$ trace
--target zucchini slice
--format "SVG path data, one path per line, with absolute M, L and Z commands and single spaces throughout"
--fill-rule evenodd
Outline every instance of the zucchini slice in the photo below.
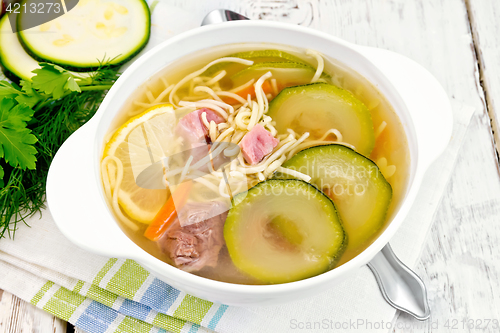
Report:
M 27 52 L 36 60 L 58 64 L 70 70 L 81 71 L 86 71 L 97 68 L 102 61 L 112 65 L 118 65 L 124 63 L 143 49 L 149 39 L 150 31 L 150 14 L 148 4 L 143 0 L 87 0 L 81 1 L 69 12 L 53 20 L 35 27 L 23 30 L 23 26 L 30 27 L 30 15 L 22 13 L 18 14 L 17 23 L 20 41 Z
M 24 50 L 19 42 L 16 34 L 12 32 L 12 29 L 7 14 L 0 19 L 0 62 L 2 66 L 2 70 L 6 76 L 13 81 L 17 82 L 21 79 L 29 79 L 35 74 L 30 72 L 39 67 L 38 62 L 28 55 Z
M 392 199 L 392 187 L 386 180 L 375 163 L 348 147 L 337 144 L 332 144 L 313 147 L 303 150 L 284 163 L 283 167 L 295 170 L 311 176 L 311 184 L 315 185 L 330 197 L 338 210 L 349 239 L 349 248 L 352 249 L 362 245 L 378 232 L 385 223 L 387 211 Z M 287 178 L 286 175 L 278 174 L 276 178 Z
M 373 149 L 375 142 L 373 125 L 370 112 L 362 102 L 346 90 L 327 83 L 314 83 L 301 86 L 291 87 L 282 90 L 270 103 L 268 114 L 276 123 L 276 128 L 279 133 L 285 133 L 289 127 L 298 133 L 310 132 L 312 139 L 318 139 L 327 131 L 334 128 L 340 131 L 343 136 L 343 141 L 354 146 L 357 151 L 366 156 L 370 154 Z
M 15 82 L 19 82 L 21 79 L 30 80 L 34 75 L 33 70 L 40 68 L 39 63 L 29 55 L 25 51 L 20 43 L 16 33 L 13 33 L 7 14 L 0 19 L 0 64 L 6 77 Z M 71 73 L 84 79 L 90 77 L 94 72 L 83 72 L 79 73 Z
M 252 60 L 258 63 L 263 62 L 288 62 L 301 63 L 307 65 L 303 60 L 295 56 L 283 51 L 274 49 L 267 50 L 256 50 L 240 52 L 229 55 L 229 57 L 235 57 Z
M 271 283 L 284 283 L 312 277 L 326 271 L 334 266 L 345 248 L 346 238 L 341 222 L 334 205 L 328 197 L 314 187 L 300 180 L 267 180 L 236 196 L 227 217 L 224 227 L 224 236 L 231 259 L 239 270 L 264 282 Z
M 316 69 L 309 65 L 303 63 L 285 62 L 262 62 L 250 66 L 238 72 L 231 77 L 233 83 L 233 87 L 237 87 L 244 84 L 253 78 L 257 79 L 261 76 L 270 71 L 273 75 L 272 78 L 276 79 L 280 87 L 286 87 L 305 84 L 310 82 L 315 75 Z M 328 80 L 329 76 L 323 73 L 321 78 Z
M 240 52 L 229 55 L 225 57 L 235 57 L 243 59 L 250 60 L 254 61 L 254 64 L 265 62 L 287 62 L 300 63 L 305 65 L 309 65 L 301 59 L 295 56 L 283 51 L 274 49 L 269 49 L 267 50 L 256 50 Z M 218 72 L 225 69 L 228 75 L 232 75 L 239 71 L 243 69 L 248 66 L 242 64 L 236 63 L 228 62 L 226 63 L 220 63 L 215 65 L 208 69 L 204 74 L 210 76 L 214 75 Z

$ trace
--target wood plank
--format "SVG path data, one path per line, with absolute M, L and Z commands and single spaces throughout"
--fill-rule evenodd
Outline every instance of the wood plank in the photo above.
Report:
M 37 308 L 31 304 L 22 300 L 15 296 L 5 291 L 0 291 L 0 332 L 16 333 L 21 332 L 46 333 L 46 332 L 61 333 L 65 333 L 67 325 L 64 321 L 57 318 L 44 311 Z
M 497 152 L 500 152 L 500 60 L 500 23 L 498 19 L 500 16 L 500 1 L 464 0 L 467 6 L 472 35 L 475 43 L 475 50 L 478 61 L 480 81 L 485 92 L 487 106 L 494 134 Z

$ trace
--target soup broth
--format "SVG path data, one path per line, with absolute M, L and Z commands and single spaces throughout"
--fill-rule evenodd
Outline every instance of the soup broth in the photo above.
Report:
M 399 119 L 389 103 L 374 86 L 359 74 L 333 59 L 302 49 L 273 44 L 232 44 L 217 47 L 180 59 L 168 65 L 147 81 L 131 96 L 124 102 L 122 110 L 113 122 L 106 140 L 103 156 L 105 160 L 102 165 L 104 187 L 110 208 L 122 229 L 136 244 L 155 257 L 169 264 L 177 266 L 165 246 L 159 245 L 160 240 L 154 241 L 144 236 L 152 216 L 156 216 L 172 193 L 167 189 L 147 189 L 125 194 L 125 189 L 115 197 L 117 179 L 121 178 L 114 163 L 105 159 L 110 152 L 132 154 L 132 148 L 110 148 L 121 136 L 116 134 L 121 131 L 126 142 L 125 127 L 134 125 L 134 119 L 138 123 L 145 111 L 156 106 L 159 111 L 167 102 L 177 104 L 171 118 L 166 119 L 178 127 L 180 119 L 198 109 L 208 108 L 201 100 L 215 100 L 211 93 L 219 91 L 231 91 L 253 79 L 249 92 L 267 69 L 266 65 L 253 76 L 243 72 L 249 64 L 223 62 L 215 64 L 199 75 L 202 79 L 189 80 L 177 89 L 173 86 L 182 81 L 190 74 L 219 58 L 251 51 L 275 50 L 267 54 L 262 52 L 258 61 L 272 67 L 280 66 L 275 75 L 265 80 L 262 90 L 270 101 L 270 108 L 276 109 L 278 101 L 272 101 L 285 88 L 311 84 L 311 76 L 302 76 L 311 66 L 320 82 L 342 88 L 349 92 L 367 108 L 371 117 L 374 144 L 367 157 L 377 165 L 392 189 L 392 201 L 389 197 L 387 212 L 382 225 L 375 230 L 367 231 L 367 236 L 359 237 L 347 233 L 347 245 L 344 244 L 339 256 L 329 264 L 328 269 L 339 266 L 353 258 L 371 244 L 386 227 L 399 206 L 406 190 L 410 157 L 405 133 Z M 282 283 L 290 280 L 262 280 L 234 263 L 235 257 L 223 241 L 215 264 L 189 270 L 194 274 L 211 279 L 232 283 L 249 284 Z M 285 245 L 275 244 L 280 249 L 274 251 L 300 251 L 306 241 L 301 238 L 294 243 L 296 233 L 282 230 L 286 222 L 279 222 L 276 226 L 271 223 L 266 229 L 268 234 L 278 233 L 286 239 Z M 325 142 L 345 144 L 338 138 L 347 138 L 350 133 L 324 132 L 321 123 L 315 132 L 311 130 L 304 142 L 318 141 L 325 134 Z M 222 94 L 218 96 L 222 102 L 218 103 L 230 117 L 231 109 L 223 105 L 232 102 L 235 110 L 243 103 Z M 140 209 L 131 210 L 125 207 L 129 201 L 150 214 L 141 221 Z M 336 203 L 337 195 L 334 188 L 320 188 Z M 257 173 L 248 184 L 248 189 L 264 181 Z M 142 191 L 148 191 L 148 200 L 151 205 L 139 204 Z M 267 128 L 263 122 L 265 131 L 272 132 L 271 128 L 279 127 L 274 118 Z M 291 164 L 299 157 L 289 158 L 283 154 L 283 163 Z M 274 140 L 284 141 L 286 136 L 278 131 Z M 348 220 L 340 215 L 341 223 L 348 232 Z M 178 140 L 178 132 L 171 130 L 170 140 Z M 270 175 L 262 175 L 266 180 L 277 177 L 277 171 Z M 324 62 L 324 69 L 315 73 L 322 58 Z M 294 140 L 299 140 L 304 135 L 297 130 Z M 224 126 L 218 126 L 217 134 L 223 133 Z M 212 91 L 200 87 L 210 84 Z M 118 183 L 126 181 L 128 176 L 124 175 Z M 243 163 L 250 164 L 246 153 Z M 275 59 L 284 56 L 283 64 Z M 223 240 L 228 240 L 225 227 Z M 251 96 L 257 105 L 258 96 Z M 231 197 L 238 198 L 238 193 L 231 193 Z M 281 146 L 277 145 L 268 156 Z M 268 65 L 277 61 L 280 65 Z M 185 144 L 185 139 L 180 139 L 181 144 Z M 235 213 L 230 211 L 231 220 Z M 298 124 L 293 129 L 302 128 Z M 153 200 L 159 200 L 154 206 Z M 240 140 L 239 147 L 244 147 Z M 244 200 L 250 200 L 248 195 Z M 249 101 L 248 95 L 244 100 Z M 172 97 L 173 90 L 176 97 Z

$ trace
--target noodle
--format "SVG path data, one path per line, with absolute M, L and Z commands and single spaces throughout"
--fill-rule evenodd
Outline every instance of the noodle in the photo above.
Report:
M 114 156 L 106 156 L 101 163 L 101 167 L 105 191 L 107 193 L 108 199 L 111 198 L 111 205 L 115 213 L 122 222 L 130 228 L 136 232 L 139 228 L 136 223 L 126 217 L 123 213 L 119 205 L 118 200 L 119 188 L 123 178 L 123 167 L 122 163 L 119 159 Z M 107 167 L 108 162 L 110 161 L 114 162 L 116 166 L 116 181 L 115 186 L 113 186 L 105 180 L 109 180 L 109 174 L 105 175 L 103 174 L 108 172 Z
M 202 121 L 206 128 L 209 128 L 210 126 L 210 125 L 207 119 L 206 112 L 202 112 L 204 113 L 201 113 L 201 117 Z
M 376 131 L 374 137 L 375 135 L 375 139 L 377 139 L 384 130 L 386 128 L 387 124 L 384 120 L 379 126 Z
M 176 94 L 177 90 L 181 87 L 187 82 L 205 72 L 209 68 L 214 65 L 218 63 L 225 62 L 234 62 L 242 64 L 249 66 L 253 64 L 253 61 L 238 58 L 230 57 L 223 57 L 225 58 L 220 58 L 213 61 L 208 64 L 199 70 L 192 73 L 188 75 L 179 81 L 174 87 L 171 92 L 170 97 L 170 103 L 177 107 L 179 105 L 175 102 L 174 97 Z
M 204 92 L 211 96 L 213 99 L 218 101 L 223 102 L 214 90 L 206 86 L 198 86 L 194 88 L 194 92 L 196 93 L 199 92 Z
M 279 94 L 276 78 L 275 80 L 274 78 L 270 80 L 272 89 L 273 89 L 273 92 L 275 96 Z
M 310 49 L 306 51 L 306 54 L 313 57 L 317 60 L 317 68 L 315 74 L 312 79 L 311 82 L 312 83 L 317 82 L 321 76 L 322 72 L 323 74 L 324 66 L 324 60 L 320 53 L 316 51 Z
M 251 79 L 246 83 L 242 85 L 237 87 L 230 90 L 228 91 L 230 92 L 234 92 L 232 93 L 243 90 L 251 86 L 255 81 L 255 79 Z
M 215 142 L 218 136 L 218 132 L 216 123 L 213 121 L 210 122 L 209 131 L 209 135 L 212 142 Z
M 187 173 L 190 167 L 192 160 L 193 162 L 193 157 L 194 156 L 190 155 L 187 162 L 186 163 L 185 167 L 183 169 L 179 179 L 179 184 L 182 183 L 182 182 L 186 176 Z
M 243 104 L 247 103 L 246 102 L 246 100 L 240 96 L 235 93 L 223 91 L 219 91 L 215 93 L 217 94 L 215 95 L 220 96 L 224 96 L 232 98 Z
M 174 86 L 175 85 L 170 85 L 159 94 L 154 101 L 155 103 L 158 102 L 159 102 L 164 98 L 170 93 Z
M 311 177 L 309 176 L 294 170 L 287 168 L 281 167 L 281 166 L 277 168 L 276 171 L 289 175 L 302 180 L 308 182 L 311 180 Z
M 147 90 L 146 93 L 147 98 L 148 98 L 150 103 L 153 103 L 155 99 L 151 91 L 149 90 Z
M 206 85 L 209 86 L 214 84 L 221 80 L 226 74 L 226 71 L 224 70 L 219 73 L 213 78 L 206 82 Z

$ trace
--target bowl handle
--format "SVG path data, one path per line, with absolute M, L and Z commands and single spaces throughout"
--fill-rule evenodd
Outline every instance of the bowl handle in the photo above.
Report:
M 419 161 L 425 169 L 444 151 L 451 138 L 453 122 L 452 108 L 447 94 L 435 77 L 426 69 L 416 62 L 404 56 L 394 52 L 382 49 L 362 46 L 355 47 L 381 70 L 391 82 L 407 105 L 414 125 L 419 144 L 418 151 Z
M 108 223 L 109 219 L 113 219 L 112 215 L 107 207 L 100 189 L 100 177 L 96 175 L 98 171 L 93 151 L 97 122 L 93 119 L 74 133 L 67 139 L 58 151 L 51 164 L 47 181 L 47 202 L 54 221 L 62 233 L 70 240 L 81 248 L 106 256 L 119 257 L 137 257 L 137 246 L 129 239 L 125 235 L 116 223 Z

